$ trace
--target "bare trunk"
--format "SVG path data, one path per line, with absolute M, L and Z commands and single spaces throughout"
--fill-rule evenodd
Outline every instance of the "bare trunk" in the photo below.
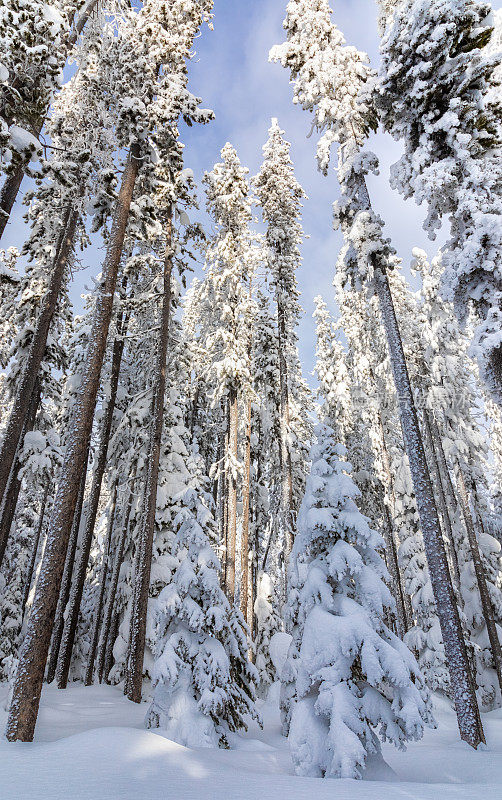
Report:
M 386 551 L 387 561 L 393 585 L 393 592 L 396 603 L 396 617 L 398 636 L 402 639 L 410 627 L 408 622 L 405 604 L 404 594 L 400 577 L 398 562 L 397 551 L 395 543 L 392 518 L 387 503 L 383 503 L 385 517 L 383 529 L 386 546 Z
M 24 420 L 23 425 L 16 450 L 14 459 L 3 498 L 0 507 L 0 567 L 3 561 L 16 509 L 21 486 L 21 482 L 18 477 L 20 466 L 17 456 L 23 445 L 24 441 L 24 435 L 28 432 L 33 430 L 37 413 L 39 408 L 41 392 L 40 387 L 40 382 L 37 378 L 35 382 L 32 394 L 28 401 L 27 408 L 27 414 Z
M 434 441 L 429 412 L 424 410 L 423 415 L 425 438 L 427 443 L 430 456 L 430 464 L 432 475 L 437 491 L 437 496 L 439 503 L 439 507 L 446 533 L 446 539 L 449 557 L 454 575 L 458 593 L 460 593 L 460 572 L 452 527 L 445 495 L 441 467 L 438 461 L 434 445 Z
M 104 545 L 103 560 L 101 569 L 100 584 L 100 588 L 97 606 L 94 613 L 94 625 L 84 684 L 87 686 L 91 685 L 94 671 L 94 665 L 99 635 L 101 618 L 108 571 L 108 564 L 110 556 L 116 507 L 117 493 L 117 483 L 115 483 L 109 515 L 106 539 Z
M 281 494 L 281 532 L 285 539 L 286 563 L 293 546 L 292 515 L 292 464 L 289 443 L 289 398 L 288 373 L 286 355 L 286 327 L 284 302 L 278 295 L 277 304 L 278 335 L 279 370 L 280 388 L 280 442 L 282 479 Z
M 249 533 L 250 499 L 251 459 L 250 455 L 251 439 L 251 401 L 249 400 L 247 404 L 247 424 L 245 448 L 243 488 L 243 505 L 242 528 L 241 551 L 241 574 L 240 605 L 245 621 L 248 617 L 249 587 Z
M 458 722 L 461 738 L 475 748 L 485 740 L 471 674 L 445 551 L 440 524 L 432 487 L 401 339 L 385 266 L 372 257 L 375 270 L 375 287 L 379 300 L 395 382 L 405 446 L 409 461 L 433 589 L 454 695 Z
M 487 585 L 485 573 L 480 555 L 477 536 L 469 504 L 469 499 L 462 470 L 457 461 L 456 474 L 459 497 L 462 511 L 467 531 L 472 558 L 478 586 L 484 618 L 492 652 L 493 663 L 497 674 L 500 688 L 502 693 L 502 652 L 495 623 L 492 604 Z
M 49 330 L 58 302 L 69 256 L 73 248 L 78 216 L 69 206 L 65 212 L 62 230 L 52 268 L 47 292 L 43 298 L 29 350 L 17 388 L 13 404 L 5 430 L 0 451 L 0 499 L 4 495 L 24 427 L 29 411 L 30 401 L 35 389 L 46 347 Z
M 98 654 L 98 679 L 100 683 L 102 682 L 105 664 L 106 652 L 111 635 L 112 619 L 121 566 L 123 561 L 124 551 L 128 533 L 130 516 L 134 499 L 134 492 L 131 486 L 125 514 L 121 530 L 119 547 L 116 555 L 110 582 L 105 610 L 101 637 Z
M 172 241 L 172 209 L 166 229 L 166 252 L 164 260 L 163 283 L 163 298 L 158 346 L 158 358 L 154 410 L 150 438 L 144 501 L 140 530 L 138 568 L 136 579 L 137 590 L 131 616 L 131 647 L 128 663 L 128 686 L 127 697 L 134 702 L 141 703 L 141 697 L 149 588 L 156 508 L 157 487 L 163 423 L 166 376 L 166 364 L 170 323 L 171 305 Z
M 67 686 L 72 653 L 77 627 L 81 603 L 101 492 L 102 482 L 105 470 L 115 408 L 121 362 L 124 346 L 124 340 L 123 336 L 127 328 L 129 314 L 123 315 L 120 311 L 117 327 L 118 337 L 114 342 L 112 356 L 110 383 L 110 395 L 103 421 L 99 447 L 87 508 L 85 525 L 75 575 L 73 580 L 69 607 L 67 611 L 57 669 L 57 686 L 61 689 Z
M 118 612 L 114 612 L 113 621 L 111 626 L 110 635 L 108 638 L 106 648 L 104 664 L 104 670 L 103 674 L 105 683 L 109 683 L 108 679 L 113 663 L 113 651 L 114 643 L 118 635 L 120 624 L 120 616 Z
M 32 581 L 36 560 L 40 540 L 44 522 L 45 512 L 48 497 L 50 482 L 48 482 L 44 491 L 35 538 L 33 544 L 31 557 L 25 581 L 25 587 L 22 606 L 23 610 L 23 618 L 25 613 Z
M 393 582 L 397 611 L 397 625 L 401 639 L 410 628 L 412 618 L 407 606 L 397 552 L 393 518 L 392 514 L 395 504 L 394 483 L 384 427 L 381 415 L 377 414 L 377 424 L 380 436 L 382 469 L 385 475 L 384 487 L 386 491 L 383 505 L 384 515 L 384 536 L 386 543 L 390 568 L 389 570 Z M 374 389 L 376 388 L 373 372 L 370 370 L 371 377 Z
M 133 144 L 123 176 L 102 274 L 102 281 L 97 298 L 95 314 L 83 377 L 69 429 L 68 443 L 52 514 L 42 566 L 15 677 L 6 733 L 8 740 L 32 741 L 34 734 L 46 661 L 71 527 L 76 504 L 81 475 L 84 467 L 92 426 L 95 405 L 113 305 L 113 300 L 133 191 L 138 171 L 140 152 L 139 144 Z
M 229 424 L 227 481 L 228 485 L 227 494 L 227 521 L 228 530 L 227 567 L 226 572 L 227 580 L 226 584 L 228 601 L 233 604 L 235 597 L 235 569 L 236 547 L 237 517 L 237 481 L 235 473 L 235 467 L 238 455 L 238 407 L 237 390 L 232 386 L 229 391 Z
M 88 452 L 82 474 L 79 489 L 65 561 L 52 633 L 46 679 L 49 684 L 54 680 L 55 676 L 65 620 L 65 613 L 70 594 L 73 571 L 79 535 L 83 503 L 85 494 Z

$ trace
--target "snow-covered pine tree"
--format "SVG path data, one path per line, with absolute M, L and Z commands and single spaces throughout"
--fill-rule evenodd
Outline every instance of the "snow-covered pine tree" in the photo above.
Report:
M 254 604 L 257 631 L 254 646 L 255 665 L 258 672 L 258 690 L 261 697 L 266 698 L 269 690 L 274 682 L 280 680 L 281 676 L 277 674 L 277 670 L 271 652 L 271 639 L 278 631 L 282 631 L 283 627 L 282 620 L 275 606 L 276 598 L 276 591 L 270 576 L 265 572 L 260 572 L 257 578 L 256 598 Z
M 32 159 L 40 156 L 42 149 L 38 140 L 55 94 L 60 87 L 61 73 L 67 58 L 98 4 L 98 0 L 77 1 L 69 3 L 58 0 L 36 0 L 26 3 L 15 0 L 10 0 L 0 22 L 1 45 L 0 50 L 0 74 L 2 85 L 0 104 L 0 149 L 6 178 L 0 192 L 0 238 L 3 234 L 25 174 Z M 109 14 L 122 0 L 111 0 L 106 5 L 106 10 Z
M 383 222 L 372 209 L 365 181 L 366 174 L 378 168 L 375 154 L 360 151 L 369 133 L 376 125 L 377 115 L 366 87 L 372 75 L 366 55 L 346 45 L 343 35 L 332 22 L 328 0 L 290 0 L 284 25 L 288 41 L 271 49 L 270 57 L 291 70 L 295 103 L 314 113 L 313 125 L 321 134 L 317 149 L 318 168 L 327 175 L 332 144 L 337 143 L 340 157 L 337 173 L 342 195 L 334 208 L 335 227 L 341 227 L 345 242 L 336 266 L 345 291 L 370 290 L 377 295 L 398 397 L 402 430 L 411 470 L 433 586 L 454 690 L 460 736 L 475 748 L 485 740 L 474 691 L 469 675 L 469 664 L 443 543 L 440 525 L 401 339 L 389 286 L 387 272 L 394 252 L 383 234 Z
M 111 118 L 113 105 L 105 94 L 116 45 L 113 24 L 104 23 L 100 14 L 76 54 L 78 72 L 63 88 L 55 102 L 47 132 L 51 140 L 51 157 L 42 163 L 36 189 L 28 193 L 26 201 L 30 205 L 26 217 L 32 228 L 22 250 L 29 263 L 21 286 L 24 297 L 33 297 L 32 315 L 28 315 L 26 302 L 20 306 L 24 313 L 16 323 L 24 345 L 21 351 L 18 343 L 15 349 L 18 376 L 11 389 L 12 404 L 0 452 L 0 496 L 4 492 L 33 393 L 50 338 L 55 342 L 61 335 L 61 318 L 64 314 L 71 268 L 77 242 L 84 246 L 88 240 L 83 224 L 91 198 L 95 196 L 101 207 L 101 222 L 105 217 L 106 197 L 109 213 L 113 195 L 113 155 L 115 148 Z M 35 306 L 33 298 L 39 298 Z
M 266 261 L 270 277 L 270 283 L 277 307 L 277 325 L 280 387 L 280 407 L 282 480 L 280 534 L 286 545 L 286 555 L 290 553 L 293 542 L 293 491 L 292 458 L 290 450 L 289 407 L 290 383 L 288 373 L 288 351 L 295 340 L 295 330 L 298 324 L 301 312 L 299 305 L 296 272 L 301 263 L 300 249 L 303 238 L 301 223 L 301 200 L 306 195 L 295 177 L 290 154 L 290 143 L 284 139 L 284 132 L 280 128 L 278 122 L 274 117 L 268 133 L 268 139 L 263 148 L 263 163 L 253 183 L 260 204 L 265 225 Z
M 243 620 L 237 608 L 231 606 L 220 586 L 219 575 L 220 566 L 210 542 L 216 535 L 214 518 L 204 499 L 189 457 L 187 465 L 186 486 L 176 498 L 178 511 L 172 522 L 171 539 L 171 578 L 156 600 L 157 634 L 156 656 L 153 675 L 153 700 L 147 715 L 147 726 L 162 728 L 169 737 L 188 747 L 229 747 L 228 733 L 247 728 L 244 715 L 259 719 L 254 705 L 255 695 L 256 669 L 247 661 L 247 643 Z
M 380 753 L 380 738 L 399 747 L 422 736 L 424 725 L 432 722 L 427 690 L 414 658 L 407 648 L 384 624 L 384 613 L 394 602 L 385 584 L 386 572 L 384 562 L 377 552 L 384 545 L 380 535 L 371 529 L 366 518 L 358 510 L 356 503 L 359 491 L 350 477 L 350 464 L 343 461 L 345 447 L 334 444 L 334 431 L 322 423 L 316 429 L 317 441 L 311 452 L 312 466 L 298 520 L 298 532 L 292 557 L 297 595 L 296 628 L 285 671 L 294 681 L 294 690 L 290 710 L 289 739 L 295 772 L 301 775 L 352 778 L 362 778 L 368 756 Z
M 472 314 L 475 327 L 472 344 L 483 378 L 495 397 L 502 403 L 502 273 L 500 265 L 502 246 L 502 202 L 500 198 L 502 175 L 500 100 L 495 72 L 500 62 L 500 53 L 489 47 L 493 21 L 490 4 L 476 0 L 433 0 L 429 4 L 418 0 L 404 0 L 395 3 L 384 31 L 381 46 L 381 71 L 376 97 L 384 128 L 404 144 L 404 154 L 392 168 L 392 185 L 406 197 L 413 196 L 418 204 L 425 202 L 428 211 L 424 226 L 432 239 L 446 217 L 450 226 L 450 237 L 442 259 L 443 285 L 462 323 Z
M 217 232 L 209 244 L 206 256 L 207 274 L 202 288 L 204 305 L 213 309 L 216 326 L 210 333 L 206 342 L 209 378 L 214 386 L 213 401 L 219 404 L 224 401 L 228 422 L 225 458 L 226 483 L 225 487 L 226 525 L 225 560 L 225 583 L 227 596 L 232 604 L 234 599 L 236 570 L 235 566 L 237 522 L 237 480 L 241 467 L 238 457 L 238 403 L 243 393 L 251 393 L 251 383 L 249 336 L 249 320 L 252 315 L 251 279 L 256 263 L 257 253 L 250 227 L 252 199 L 247 178 L 248 169 L 242 166 L 234 148 L 228 142 L 221 151 L 222 162 L 217 164 L 204 177 L 207 199 L 207 207 L 216 224 Z
M 14 685 L 8 725 L 8 739 L 32 740 L 51 631 L 81 475 L 86 457 L 113 305 L 113 300 L 133 193 L 139 171 L 149 171 L 156 161 L 151 134 L 163 123 L 173 125 L 180 115 L 191 121 L 207 120 L 207 113 L 199 112 L 197 101 L 186 89 L 186 61 L 191 55 L 193 41 L 203 21 L 209 18 L 212 3 L 208 0 L 183 4 L 183 14 L 179 14 L 175 3 L 168 6 L 159 0 L 147 0 L 138 11 L 131 10 L 128 16 L 129 24 L 122 27 L 117 37 L 118 54 L 116 78 L 113 88 L 118 94 L 119 112 L 116 130 L 118 143 L 127 153 L 121 186 L 118 196 L 96 304 L 96 312 L 90 337 L 86 369 L 69 429 L 69 440 L 50 523 L 43 562 Z
M 337 336 L 327 305 L 320 295 L 313 299 L 315 304 L 314 316 L 316 323 L 316 359 L 315 372 L 319 382 L 319 398 L 321 402 L 322 420 L 334 430 L 337 443 L 346 445 L 347 439 L 351 424 L 351 408 L 350 379 L 346 361 L 346 353 Z

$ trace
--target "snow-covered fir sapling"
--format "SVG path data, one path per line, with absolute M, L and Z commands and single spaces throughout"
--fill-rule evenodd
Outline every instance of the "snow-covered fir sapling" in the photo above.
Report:
M 384 615 L 394 602 L 385 584 L 386 568 L 378 551 L 384 546 L 380 534 L 370 528 L 367 519 L 359 511 L 355 503 L 360 493 L 350 477 L 350 464 L 343 461 L 345 447 L 335 444 L 333 430 L 323 423 L 316 427 L 317 442 L 311 450 L 312 465 L 298 519 L 298 531 L 291 559 L 297 595 L 296 626 L 285 672 L 293 686 L 289 716 L 289 740 L 295 771 L 298 775 L 349 778 L 362 778 L 368 756 L 380 754 L 380 740 L 389 741 L 402 749 L 408 741 L 421 739 L 425 725 L 433 722 L 427 688 L 414 658 L 406 646 L 385 626 Z
M 238 609 L 230 605 L 220 585 L 219 562 L 210 542 L 210 536 L 215 534 L 215 523 L 211 511 L 205 504 L 196 478 L 188 475 L 187 486 L 176 499 L 180 509 L 173 521 L 172 546 L 171 552 L 174 563 L 170 582 L 162 590 L 156 601 L 157 629 L 157 656 L 155 660 L 153 698 L 147 717 L 147 726 L 164 729 L 168 737 L 188 747 L 229 747 L 228 734 L 246 728 L 245 715 L 259 719 L 254 705 L 257 671 L 247 658 L 247 642 L 244 621 Z
M 254 613 L 256 617 L 257 631 L 255 642 L 255 665 L 259 675 L 259 681 L 258 688 L 260 696 L 266 698 L 269 688 L 275 681 L 280 680 L 280 675 L 278 675 L 271 650 L 271 640 L 276 633 L 283 630 L 283 623 L 273 604 L 275 591 L 271 578 L 266 572 L 260 572 L 257 579 L 257 594 L 254 606 Z

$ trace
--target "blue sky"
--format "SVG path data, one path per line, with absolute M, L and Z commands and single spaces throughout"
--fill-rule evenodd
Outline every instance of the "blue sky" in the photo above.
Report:
M 312 370 L 315 357 L 315 330 L 312 318 L 313 299 L 319 292 L 334 310 L 332 283 L 336 258 L 341 245 L 340 235 L 331 229 L 332 204 L 339 192 L 335 174 L 325 177 L 317 172 L 315 157 L 315 136 L 309 139 L 310 121 L 308 114 L 292 104 L 288 73 L 280 65 L 267 62 L 270 46 L 284 40 L 282 25 L 287 0 L 215 0 L 214 32 L 205 28 L 196 43 L 197 56 L 191 65 L 191 90 L 202 98 L 202 106 L 214 109 L 216 119 L 211 125 L 182 129 L 186 166 L 193 168 L 198 184 L 205 170 L 218 161 L 221 149 L 227 140 L 234 145 L 243 164 L 249 168 L 252 175 L 258 171 L 271 117 L 276 116 L 292 146 L 292 154 L 297 176 L 308 197 L 304 204 L 303 226 L 308 237 L 303 246 L 303 263 L 298 274 L 304 316 L 300 328 L 300 350 L 306 378 Z M 369 183 L 373 206 L 384 217 L 388 234 L 405 264 L 410 263 L 412 247 L 418 246 L 433 254 L 439 245 L 428 240 L 421 227 L 425 212 L 411 200 L 405 202 L 388 184 L 389 167 L 400 156 L 400 147 L 387 135 L 377 133 L 368 144 L 380 158 L 380 177 L 370 177 Z M 368 53 L 374 66 L 378 65 L 377 7 L 375 0 L 332 0 L 334 19 L 349 43 Z M 99 273 L 104 252 L 95 245 L 82 255 L 82 271 L 76 274 L 72 297 L 76 311 L 80 310 L 80 294 L 83 285 L 92 283 L 91 278 Z M 2 246 L 19 245 L 22 237 L 21 210 L 18 205 Z M 500 0 L 492 5 L 498 9 L 502 4 Z

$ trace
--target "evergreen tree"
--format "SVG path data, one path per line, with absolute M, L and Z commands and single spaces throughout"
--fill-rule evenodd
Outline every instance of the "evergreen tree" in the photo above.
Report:
M 472 348 L 484 379 L 498 401 L 502 399 L 502 348 L 500 336 L 502 308 L 502 274 L 500 270 L 500 253 L 502 248 L 500 191 L 502 180 L 500 101 L 495 70 L 501 57 L 490 49 L 492 16 L 489 3 L 472 0 L 438 0 L 425 4 L 418 0 L 403 0 L 391 10 L 381 44 L 382 64 L 376 97 L 384 126 L 397 139 L 402 140 L 405 153 L 392 169 L 392 185 L 406 197 L 413 196 L 419 205 L 425 201 L 428 211 L 424 226 L 432 239 L 445 217 L 450 223 L 450 239 L 443 254 L 444 286 L 449 299 L 454 301 L 460 319 L 463 323 L 471 312 L 475 325 Z
M 369 527 L 368 520 L 358 511 L 355 501 L 359 493 L 349 474 L 350 465 L 342 461 L 344 447 L 333 443 L 333 430 L 321 424 L 316 430 L 317 442 L 312 449 L 312 465 L 299 517 L 297 538 L 292 556 L 298 595 L 297 626 L 287 669 L 294 678 L 294 694 L 290 712 L 289 739 L 295 771 L 299 775 L 353 778 L 362 776 L 368 755 L 380 752 L 379 735 L 399 747 L 422 736 L 425 723 L 432 722 L 427 692 L 414 658 L 403 643 L 387 628 L 383 620 L 385 609 L 392 606 L 392 598 L 385 585 L 386 569 L 377 551 L 384 545 L 380 536 Z
M 254 668 L 247 660 L 247 645 L 243 621 L 239 611 L 231 606 L 220 587 L 218 560 L 210 544 L 211 532 L 214 537 L 214 522 L 211 512 L 203 501 L 196 477 L 188 465 L 187 486 L 177 497 L 179 510 L 174 519 L 171 537 L 171 579 L 156 599 L 157 639 L 154 677 L 153 700 L 147 716 L 147 727 L 161 727 L 169 737 L 188 747 L 228 746 L 228 733 L 246 728 L 245 714 L 258 719 L 254 706 L 256 673 Z
M 453 681 L 460 735 L 475 748 L 484 738 L 475 696 L 469 673 L 469 664 L 445 554 L 440 525 L 404 353 L 387 274 L 394 252 L 383 234 L 383 222 L 372 209 L 365 181 L 366 174 L 377 169 L 375 154 L 362 152 L 361 148 L 370 131 L 376 127 L 376 112 L 367 93 L 367 84 L 372 75 L 365 54 L 345 45 L 344 37 L 331 21 L 331 12 L 327 0 L 290 0 L 284 25 L 287 31 L 287 42 L 273 48 L 270 57 L 291 70 L 295 101 L 314 113 L 314 127 L 322 134 L 317 147 L 318 167 L 327 174 L 332 144 L 338 143 L 340 161 L 337 172 L 342 194 L 334 209 L 335 227 L 341 226 L 345 242 L 337 263 L 337 272 L 345 291 L 370 291 L 378 297 L 399 404 L 401 424 L 412 475 L 431 576 L 450 669 L 456 676 Z

